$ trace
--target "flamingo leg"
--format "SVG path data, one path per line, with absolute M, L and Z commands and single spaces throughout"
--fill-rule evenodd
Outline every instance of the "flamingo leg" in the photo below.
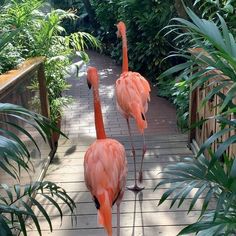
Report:
M 134 179 L 135 181 L 134 186 L 132 186 L 126 187 L 130 190 L 133 191 L 138 192 L 144 189 L 144 187 L 139 187 L 137 184 L 137 175 L 136 171 L 137 173 L 136 166 L 136 157 L 133 141 L 131 133 L 130 122 L 129 124 L 129 119 L 126 119 L 127 121 L 129 135 L 131 144 L 133 157 L 134 165 Z
M 118 203 L 117 206 L 117 236 L 120 236 L 120 203 Z
M 146 148 L 145 137 L 143 133 L 143 150 L 142 154 L 141 165 L 139 173 L 139 182 L 142 183 L 143 179 L 143 162 L 146 151 Z

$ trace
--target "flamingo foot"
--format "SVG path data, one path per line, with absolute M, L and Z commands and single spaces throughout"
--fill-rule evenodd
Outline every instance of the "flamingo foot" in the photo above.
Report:
M 127 186 L 128 191 L 129 190 L 137 193 L 143 190 L 145 187 L 140 187 L 137 185 L 133 185 L 135 186 Z
M 138 179 L 139 183 L 142 183 L 143 181 L 143 172 L 141 170 L 139 173 L 139 178 Z

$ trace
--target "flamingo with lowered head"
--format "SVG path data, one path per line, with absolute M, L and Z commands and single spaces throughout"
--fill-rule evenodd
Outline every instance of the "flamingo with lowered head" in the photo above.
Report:
M 139 182 L 142 182 L 143 178 L 143 170 L 142 172 L 143 164 L 143 160 L 145 155 L 146 149 L 144 134 L 144 129 L 147 128 L 147 122 L 145 114 L 148 109 L 148 101 L 150 101 L 150 86 L 147 80 L 137 72 L 128 71 L 128 56 L 127 47 L 126 28 L 125 24 L 121 20 L 117 25 L 118 30 L 117 35 L 122 38 L 122 50 L 123 54 L 122 73 L 118 80 L 116 81 L 116 85 L 115 89 L 116 91 L 116 95 L 117 107 L 120 113 L 123 115 L 127 122 L 130 139 L 131 143 L 134 162 L 134 176 L 135 182 L 133 186 L 127 188 L 134 191 L 140 191 L 144 188 L 137 185 L 136 168 L 136 159 L 134 145 L 132 139 L 129 118 L 134 118 L 136 122 L 137 127 L 139 131 L 143 136 L 143 150 L 142 154 L 141 165 L 139 173 Z
M 117 208 L 117 235 L 120 236 L 120 204 L 125 190 L 127 171 L 127 161 L 124 146 L 117 141 L 106 137 L 101 109 L 99 94 L 98 87 L 99 89 L 99 79 L 97 71 L 95 67 L 89 67 L 87 71 L 87 81 L 90 88 L 93 87 L 94 104 L 95 124 L 97 139 L 87 150 L 84 159 L 84 174 L 86 186 L 90 191 L 98 211 L 98 222 L 106 229 L 108 236 L 112 236 L 112 205 L 116 202 Z

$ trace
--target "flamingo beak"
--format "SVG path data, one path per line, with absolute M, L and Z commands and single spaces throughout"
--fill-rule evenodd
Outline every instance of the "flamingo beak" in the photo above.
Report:
M 120 32 L 119 31 L 118 29 L 116 32 L 117 39 L 118 38 L 122 37 L 121 36 Z M 113 25 L 117 27 L 117 24 L 115 24 Z
M 120 30 L 116 31 L 116 34 L 117 38 L 120 38 L 121 36 L 120 32 L 118 31 Z
M 87 80 L 87 84 L 89 89 L 91 89 L 92 86 L 88 79 Z

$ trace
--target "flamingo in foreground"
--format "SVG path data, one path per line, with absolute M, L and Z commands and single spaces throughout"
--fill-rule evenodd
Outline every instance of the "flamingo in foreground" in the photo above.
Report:
M 150 86 L 147 80 L 137 72 L 128 71 L 128 57 L 127 48 L 126 27 L 124 22 L 119 22 L 117 25 L 118 30 L 117 35 L 122 38 L 123 63 L 122 66 L 122 73 L 120 77 L 116 82 L 116 95 L 117 107 L 119 111 L 125 118 L 127 122 L 130 139 L 132 150 L 134 162 L 134 177 L 135 181 L 134 186 L 128 187 L 129 190 L 140 191 L 144 188 L 137 185 L 136 170 L 136 162 L 135 151 L 132 139 L 130 126 L 129 119 L 131 117 L 135 119 L 139 131 L 143 137 L 143 150 L 142 154 L 141 165 L 139 173 L 139 182 L 142 182 L 143 178 L 143 173 L 142 169 L 144 156 L 146 151 L 146 147 L 144 135 L 144 129 L 147 128 L 147 123 L 145 114 L 148 109 L 148 101 L 150 101 Z
M 120 236 L 120 204 L 125 190 L 127 171 L 127 161 L 124 146 L 117 141 L 113 139 L 106 138 L 100 102 L 98 87 L 99 87 L 99 79 L 97 71 L 95 67 L 90 67 L 87 71 L 87 80 L 89 88 L 93 87 L 95 123 L 97 139 L 87 150 L 84 159 L 84 174 L 86 186 L 90 191 L 98 211 L 98 220 L 99 224 L 103 225 L 107 232 L 108 236 L 112 236 L 112 206 L 115 202 L 117 205 L 117 235 Z

